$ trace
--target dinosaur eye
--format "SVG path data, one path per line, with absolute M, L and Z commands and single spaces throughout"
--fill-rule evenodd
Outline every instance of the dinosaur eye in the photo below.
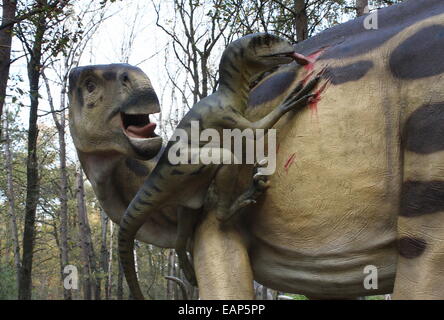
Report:
M 93 81 L 89 80 L 86 83 L 86 89 L 89 90 L 87 91 L 91 93 L 92 92 L 96 89 L 96 85 Z

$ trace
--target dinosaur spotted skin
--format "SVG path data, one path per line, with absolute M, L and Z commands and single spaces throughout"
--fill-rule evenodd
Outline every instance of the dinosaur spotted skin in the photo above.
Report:
M 317 115 L 306 109 L 291 118 L 284 117 L 277 123 L 279 148 L 277 156 L 278 167 L 270 182 L 272 186 L 253 208 L 249 208 L 240 226 L 223 231 L 211 209 L 195 230 L 193 256 L 201 299 L 253 299 L 253 279 L 279 291 L 303 294 L 316 298 L 333 299 L 389 293 L 393 292 L 393 298 L 416 299 L 443 299 L 443 221 L 442 190 L 444 165 L 440 121 L 443 102 L 443 74 L 433 75 L 434 70 L 441 70 L 443 60 L 438 55 L 423 71 L 420 66 L 430 62 L 420 55 L 429 45 L 432 50 L 440 50 L 424 30 L 437 30 L 436 25 L 444 26 L 444 2 L 440 0 L 413 0 L 378 11 L 379 30 L 364 30 L 363 17 L 330 29 L 295 46 L 296 50 L 306 55 L 328 47 L 314 64 L 315 71 L 329 64 L 325 75 L 335 81 L 320 98 Z M 134 157 L 127 140 L 121 140 L 118 122 L 109 124 L 102 118 L 89 114 L 75 116 L 72 125 L 76 127 L 74 141 L 89 151 L 85 162 L 94 189 L 107 213 L 116 224 L 146 178 L 135 175 L 126 165 L 125 159 Z M 282 101 L 306 75 L 305 67 L 291 66 L 283 68 L 265 79 L 250 93 L 250 102 L 259 97 L 257 104 L 250 103 L 244 115 L 252 121 L 262 118 Z M 165 210 L 149 217 L 136 236 L 138 240 L 158 246 L 173 248 L 177 237 L 176 211 Z M 374 265 L 378 270 L 378 290 L 368 290 L 363 287 L 364 267 Z M 251 182 L 251 169 L 245 168 L 238 174 L 236 193 L 241 193 Z M 404 50 L 395 50 L 420 37 L 423 44 L 408 48 L 409 55 L 403 55 Z M 78 108 L 75 84 L 70 111 Z M 106 94 L 119 101 L 118 90 L 109 90 Z M 114 125 L 116 129 L 106 133 L 96 132 L 96 128 L 107 129 Z M 150 170 L 156 162 L 138 161 Z M 104 105 L 98 105 L 92 111 L 108 110 Z M 407 68 L 412 64 L 417 73 Z M 120 156 L 113 150 L 123 150 Z M 113 146 L 120 141 L 122 146 Z
M 221 137 L 223 129 L 269 129 L 285 114 L 291 110 L 297 110 L 307 105 L 311 97 L 310 93 L 320 80 L 320 76 L 315 77 L 305 86 L 301 86 L 282 103 L 260 120 L 252 123 L 242 115 L 246 108 L 250 82 L 253 77 L 276 66 L 293 61 L 294 51 L 290 43 L 278 37 L 265 33 L 246 36 L 230 44 L 223 53 L 219 68 L 219 87 L 216 92 L 196 103 L 180 122 L 177 128 L 186 131 L 191 138 L 192 121 L 199 122 L 200 130 L 211 128 L 218 131 Z M 223 218 L 234 215 L 230 212 L 231 192 L 231 184 L 237 176 L 238 165 L 226 169 L 217 164 L 172 164 L 169 159 L 169 150 L 177 143 L 192 147 L 191 140 L 179 142 L 169 141 L 156 166 L 129 206 L 120 224 L 119 241 L 119 253 L 126 278 L 133 296 L 138 299 L 143 299 L 134 268 L 133 246 L 134 236 L 140 227 L 150 215 L 164 207 L 179 207 L 178 241 L 176 247 L 181 265 L 188 279 L 193 282 L 192 268 L 186 256 L 186 239 L 192 231 L 193 223 L 189 222 L 196 217 L 187 217 L 185 209 L 197 210 L 202 208 L 207 191 L 216 173 L 229 178 L 216 178 L 215 181 L 226 181 L 226 197 L 219 197 L 219 203 L 227 204 L 225 208 L 219 204 L 219 217 Z
M 277 171 L 270 181 L 272 186 L 246 221 L 253 245 L 249 252 L 254 278 L 269 287 L 289 292 L 300 292 L 312 297 L 327 298 L 359 296 L 394 292 L 394 298 L 442 299 L 444 290 L 442 276 L 444 265 L 443 218 L 444 212 L 442 203 L 444 172 L 442 117 L 443 113 L 443 70 L 441 29 L 444 24 L 444 1 L 411 1 L 379 11 L 379 30 L 364 30 L 362 22 L 364 17 L 326 31 L 295 46 L 297 51 L 307 55 L 322 48 L 327 48 L 315 63 L 315 71 L 328 64 L 326 73 L 332 80 L 331 85 L 318 103 L 318 113 L 303 112 L 290 119 L 283 118 L 277 125 L 279 146 Z M 254 120 L 266 113 L 281 100 L 261 90 L 260 95 L 273 98 L 258 105 L 252 103 L 246 113 L 247 118 Z M 366 290 L 363 285 L 364 267 L 372 264 L 378 268 L 378 289 Z M 297 72 L 300 68 L 295 66 L 284 68 L 264 80 L 269 88 L 279 73 Z M 293 157 L 293 165 L 287 169 L 286 164 Z M 299 79 L 305 76 L 305 71 L 297 75 Z M 255 98 L 254 89 L 249 99 Z

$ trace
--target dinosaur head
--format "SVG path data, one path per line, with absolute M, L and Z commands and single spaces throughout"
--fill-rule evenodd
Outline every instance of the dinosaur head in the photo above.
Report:
M 69 114 L 71 135 L 78 151 L 86 153 L 117 153 L 144 160 L 154 157 L 162 147 L 162 139 L 153 132 L 157 124 L 151 122 L 150 115 L 160 111 L 159 101 L 156 94 L 151 85 L 149 78 L 139 68 L 124 64 L 111 64 L 109 65 L 94 65 L 74 68 L 69 74 Z
M 240 48 L 243 56 L 243 63 L 254 73 L 266 72 L 280 65 L 290 63 L 295 60 L 300 64 L 305 64 L 306 62 L 304 56 L 296 53 L 291 43 L 288 41 L 275 35 L 267 33 L 255 33 L 242 37 L 228 46 L 226 52 L 229 52 L 231 48 L 235 47 Z

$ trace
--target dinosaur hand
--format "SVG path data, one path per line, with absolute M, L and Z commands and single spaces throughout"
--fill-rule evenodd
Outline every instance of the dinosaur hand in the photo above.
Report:
M 257 192 L 261 193 L 268 189 L 270 185 L 270 183 L 268 179 L 268 175 L 265 175 L 261 174 L 259 169 L 263 167 L 266 167 L 267 163 L 267 159 L 262 159 L 262 160 L 256 163 L 254 167 L 253 183 L 253 187 L 256 191 Z
M 225 223 L 242 212 L 242 209 L 250 205 L 255 204 L 257 199 L 264 193 L 269 186 L 268 176 L 261 174 L 259 168 L 263 167 L 267 165 L 267 161 L 268 160 L 264 159 L 255 164 L 253 174 L 253 181 L 250 187 L 234 201 L 229 210 L 222 215 L 218 217 L 219 220 Z
M 296 110 L 301 108 L 309 104 L 310 102 L 316 95 L 315 93 L 311 93 L 315 90 L 321 79 L 325 70 L 323 69 L 312 79 L 307 83 L 308 78 L 313 74 L 311 72 L 307 77 L 303 79 L 297 87 L 291 92 L 280 106 L 285 113 L 291 110 Z

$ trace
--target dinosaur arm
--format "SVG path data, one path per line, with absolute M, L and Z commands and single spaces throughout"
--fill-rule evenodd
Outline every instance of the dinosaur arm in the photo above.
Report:
M 272 128 L 275 123 L 286 113 L 291 110 L 296 111 L 301 109 L 308 104 L 315 95 L 310 93 L 317 87 L 322 75 L 318 75 L 310 81 L 304 87 L 303 82 L 295 88 L 279 106 L 274 109 L 264 117 L 257 121 L 251 122 L 242 115 L 238 113 L 231 117 L 226 116 L 221 118 L 222 124 L 221 122 L 222 127 L 232 129 L 237 128 L 242 130 L 250 128 L 253 129 L 264 129 L 266 130 Z

